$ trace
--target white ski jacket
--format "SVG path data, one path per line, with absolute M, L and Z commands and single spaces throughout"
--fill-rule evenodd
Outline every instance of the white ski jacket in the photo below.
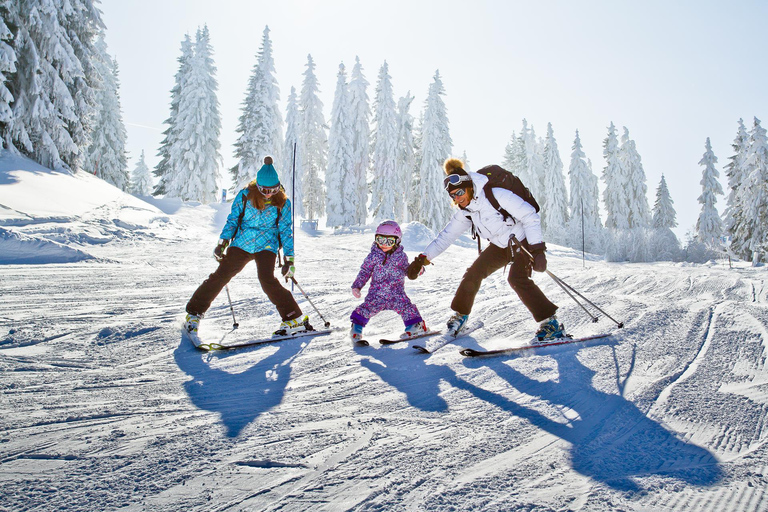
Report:
M 500 248 L 506 248 L 513 234 L 520 241 L 527 239 L 529 244 L 543 243 L 539 215 L 531 205 L 509 190 L 501 188 L 494 188 L 493 193 L 500 206 L 513 217 L 504 221 L 502 214 L 493 207 L 484 194 L 483 187 L 488 181 L 487 177 L 477 173 L 469 172 L 473 184 L 474 196 L 465 209 L 458 209 L 446 226 L 427 247 L 423 253 L 430 262 L 443 252 L 466 231 L 474 225 L 479 235 Z

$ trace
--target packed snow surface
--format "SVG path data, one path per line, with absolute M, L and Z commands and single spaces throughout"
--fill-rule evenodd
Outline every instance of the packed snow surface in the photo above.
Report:
M 466 360 L 458 348 L 490 349 L 524 344 L 537 327 L 498 271 L 484 282 L 471 315 L 486 326 L 430 355 L 419 355 L 405 343 L 382 348 L 374 340 L 399 334 L 403 322 L 391 311 L 376 316 L 365 331 L 373 346 L 354 349 L 347 339 L 350 312 L 360 302 L 349 293 L 351 284 L 370 246 L 373 231 L 297 230 L 297 280 L 335 331 L 326 336 L 213 353 L 198 352 L 179 332 L 186 300 L 216 265 L 211 255 L 229 207 L 134 199 L 91 177 L 35 169 L 0 170 L 0 284 L 0 510 L 277 510 L 434 511 L 583 510 L 768 510 L 768 370 L 768 299 L 764 269 L 741 264 L 618 264 L 556 246 L 548 251 L 549 269 L 626 326 L 621 329 L 603 315 L 596 324 L 543 273 L 534 278 L 560 308 L 559 317 L 574 335 L 614 332 L 613 337 L 581 345 L 539 349 L 524 356 Z M 280 320 L 259 287 L 254 266 L 248 267 L 230 283 L 237 331 L 224 293 L 216 300 L 200 327 L 201 336 L 211 342 L 267 336 Z M 442 328 L 461 275 L 477 254 L 471 240 L 463 240 L 437 259 L 418 280 L 407 283 L 407 290 L 431 328 Z M 404 250 L 415 257 L 432 236 L 420 224 L 405 225 Z M 296 288 L 299 303 L 317 327 L 323 322 Z

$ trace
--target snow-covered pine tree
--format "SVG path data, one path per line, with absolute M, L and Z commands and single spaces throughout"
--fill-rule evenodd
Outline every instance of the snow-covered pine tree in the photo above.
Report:
M 628 187 L 628 225 L 630 229 L 639 228 L 649 228 L 651 221 L 651 217 L 647 194 L 647 182 L 640 155 L 637 150 L 635 141 L 629 138 L 629 131 L 625 126 L 622 138 L 622 144 L 619 150 L 619 158 L 626 174 Z
M 342 62 L 339 68 L 330 121 L 328 162 L 325 181 L 327 193 L 326 206 L 326 225 L 330 227 L 349 226 L 353 221 L 354 206 L 350 212 L 350 206 L 345 204 L 344 191 L 347 185 L 348 175 L 352 167 L 352 133 L 349 124 L 349 94 L 345 67 Z
M 749 150 L 749 136 L 743 121 L 739 118 L 737 134 L 732 145 L 734 152 L 724 170 L 728 179 L 729 193 L 727 199 L 727 206 L 724 213 L 725 221 L 725 228 L 731 237 L 731 248 L 743 257 L 745 241 L 738 237 L 743 233 L 743 226 L 746 221 L 743 199 L 746 194 L 743 188 L 743 184 L 746 179 L 747 173 L 744 166 Z
M 421 175 L 420 177 L 422 158 L 422 138 L 424 122 L 424 110 L 420 110 L 419 117 L 414 130 L 414 166 L 411 173 L 411 185 L 407 200 L 408 204 L 409 218 L 413 221 L 418 221 L 420 208 L 421 199 L 419 194 L 421 189 Z
M 442 229 L 449 220 L 451 215 L 450 203 L 447 199 L 443 186 L 444 173 L 443 164 L 452 151 L 452 142 L 449 131 L 449 126 L 445 104 L 441 98 L 445 93 L 442 81 L 438 70 L 434 76 L 433 82 L 430 86 L 425 108 L 421 142 L 422 146 L 421 165 L 419 174 L 420 178 L 419 201 L 419 221 L 431 229 L 436 230 Z
M 80 147 L 87 147 L 94 107 L 92 84 L 99 79 L 91 73 L 93 68 L 88 59 L 92 58 L 93 37 L 103 25 L 99 13 L 88 0 L 59 3 L 52 0 L 30 0 L 7 4 L 3 20 L 7 26 L 16 30 L 13 38 L 16 55 L 16 72 L 6 84 L 14 99 L 12 110 L 13 121 L 4 127 L 8 132 L 1 134 L 10 150 L 20 151 L 40 164 L 52 168 L 66 168 L 77 170 L 81 163 Z
M 278 103 L 280 98 L 278 85 L 274 75 L 275 71 L 268 25 L 264 30 L 261 47 L 250 77 L 242 111 L 236 131 L 240 134 L 235 144 L 235 156 L 239 162 L 230 170 L 234 190 L 238 190 L 255 178 L 265 156 L 272 156 L 276 168 L 281 170 L 286 166 L 281 157 L 283 138 L 283 122 Z
M 173 178 L 174 170 L 171 165 L 171 149 L 177 144 L 178 136 L 180 129 L 178 116 L 181 93 L 182 88 L 189 74 L 190 63 L 194 55 L 194 47 L 189 35 L 185 34 L 181 44 L 181 54 L 177 60 L 179 68 L 175 76 L 175 82 L 171 92 L 170 115 L 164 122 L 168 126 L 163 133 L 164 137 L 158 152 L 160 160 L 152 173 L 158 178 L 158 180 L 152 195 L 165 195 L 167 191 L 167 185 Z
M 368 172 L 370 165 L 370 152 L 371 140 L 369 99 L 367 93 L 368 82 L 363 74 L 363 68 L 357 56 L 351 75 L 349 88 L 350 96 L 350 124 L 352 132 L 353 163 L 345 191 L 345 199 L 348 207 L 354 208 L 353 224 L 361 226 L 366 224 L 367 220 L 368 194 Z
M 742 250 L 752 261 L 753 266 L 759 266 L 761 255 L 768 252 L 768 139 L 766 135 L 766 129 L 761 126 L 761 121 L 755 117 L 753 127 L 750 131 L 749 149 L 744 164 L 746 173 L 743 189 L 745 194 L 743 201 L 745 212 L 745 221 L 738 238 L 744 241 Z
M 464 166 L 464 170 L 468 172 L 472 172 L 471 169 L 471 165 L 470 165 L 466 150 L 464 150 L 462 154 L 461 158 L 460 158 Z
M 315 220 L 324 214 L 324 202 L 325 196 L 323 178 L 322 174 L 327 166 L 328 141 L 326 131 L 326 124 L 323 113 L 323 104 L 319 97 L 319 88 L 317 79 L 314 71 L 316 66 L 311 56 L 308 55 L 300 97 L 300 108 L 301 114 L 299 137 L 303 168 L 302 185 L 303 214 L 310 220 Z
M 217 201 L 219 192 L 220 170 L 222 163 L 219 138 L 221 127 L 219 108 L 216 92 L 218 87 L 215 75 L 216 69 L 212 56 L 213 52 L 207 25 L 197 31 L 193 56 L 190 62 L 189 73 L 181 88 L 179 101 L 178 122 L 179 130 L 176 142 L 171 149 L 170 162 L 172 170 L 172 180 L 167 185 L 167 196 L 178 197 L 185 201 L 196 201 L 208 203 Z
M 680 243 L 672 229 L 678 225 L 676 219 L 676 212 L 674 208 L 674 203 L 669 192 L 664 176 L 662 175 L 656 194 L 656 199 L 652 214 L 652 229 L 650 237 L 650 243 L 653 259 L 657 261 L 677 261 L 680 257 Z
M 399 218 L 408 223 L 411 217 L 409 205 L 415 195 L 412 183 L 415 164 L 415 149 L 413 129 L 414 118 L 410 113 L 410 106 L 414 98 L 409 92 L 398 100 L 397 111 L 397 146 L 396 169 L 396 179 L 400 181 L 400 186 L 405 192 L 405 196 L 401 211 L 395 211 L 395 218 Z
M 131 179 L 130 192 L 136 195 L 143 196 L 148 196 L 152 190 L 152 177 L 149 169 L 145 162 L 145 155 L 143 149 L 140 158 L 132 172 Z
M 607 215 L 605 225 L 607 229 L 606 252 L 607 261 L 622 261 L 627 259 L 629 241 L 627 232 L 629 228 L 628 220 L 629 216 L 629 204 L 627 176 L 624 168 L 619 159 L 618 139 L 615 126 L 612 121 L 608 129 L 608 135 L 603 143 L 603 155 L 606 161 L 602 177 L 606 185 L 603 194 L 604 204 Z
M 13 35 L 7 25 L 5 20 L 10 19 L 10 13 L 11 1 L 5 0 L 0 3 L 0 133 L 4 133 L 9 134 L 9 126 L 13 119 L 13 115 L 11 104 L 14 99 L 13 95 L 7 86 L 11 75 L 16 72 L 16 52 L 13 46 Z M 4 139 L 0 138 L 0 148 L 5 145 Z
M 286 130 L 284 148 L 282 153 L 286 163 L 283 169 L 279 170 L 280 179 L 292 204 L 293 218 L 303 217 L 302 184 L 303 169 L 302 156 L 299 150 L 301 146 L 299 140 L 300 118 L 295 87 L 291 87 L 291 91 L 287 101 L 286 114 Z
M 546 239 L 554 243 L 565 244 L 565 231 L 568 220 L 568 200 L 563 171 L 563 165 L 551 123 L 548 123 L 547 134 L 545 141 L 543 165 L 544 187 L 544 193 L 536 199 L 540 201 L 542 226 Z
M 391 78 L 388 72 L 388 65 L 385 60 L 379 71 L 374 102 L 372 168 L 373 172 L 372 189 L 372 198 L 370 212 L 376 221 L 391 219 L 402 222 L 402 217 L 395 218 L 396 212 L 402 211 L 406 198 L 406 190 L 396 174 L 397 164 L 397 117 Z
M 99 36 L 95 47 L 96 53 L 95 66 L 101 80 L 96 89 L 96 103 L 98 107 L 95 113 L 90 147 L 86 148 L 83 169 L 89 172 L 125 191 L 129 190 L 130 180 L 125 147 L 127 135 L 120 106 L 118 69 L 117 63 L 108 53 L 103 31 Z
M 702 187 L 702 193 L 698 200 L 702 208 L 696 224 L 696 236 L 699 241 L 712 249 L 718 248 L 722 246 L 720 239 L 723 233 L 723 224 L 716 207 L 717 195 L 723 195 L 723 191 L 718 179 L 720 175 L 715 166 L 718 160 L 712 149 L 709 136 L 705 144 L 705 152 L 698 165 L 704 166 L 700 183 Z
M 603 230 L 599 214 L 599 195 L 597 177 L 594 175 L 583 151 L 578 130 L 577 130 L 572 150 L 569 168 L 570 198 L 569 205 L 571 214 L 567 226 L 567 244 L 576 249 L 581 249 L 591 253 L 600 253 L 603 249 Z
M 543 167 L 543 148 L 537 139 L 534 127 L 528 128 L 526 120 L 524 118 L 522 135 L 524 138 L 526 170 L 520 178 L 529 189 L 534 197 L 538 198 L 544 194 Z

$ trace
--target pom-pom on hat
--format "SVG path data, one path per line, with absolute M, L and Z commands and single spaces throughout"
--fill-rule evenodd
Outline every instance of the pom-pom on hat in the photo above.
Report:
M 273 159 L 268 155 L 264 160 L 264 164 L 257 173 L 256 181 L 258 186 L 267 187 L 274 187 L 280 184 L 277 172 L 272 164 L 273 164 Z
M 463 168 L 463 162 L 456 158 L 450 158 L 444 161 L 444 168 L 446 176 L 444 183 L 444 187 L 449 193 L 459 188 L 472 188 L 472 181 L 468 174 Z M 459 182 L 455 184 L 447 178 L 452 175 L 457 175 L 461 177 Z

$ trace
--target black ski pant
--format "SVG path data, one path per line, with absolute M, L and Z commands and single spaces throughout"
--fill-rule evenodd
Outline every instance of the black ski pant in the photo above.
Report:
M 508 277 L 508 282 L 523 303 L 531 313 L 534 319 L 539 322 L 555 314 L 558 307 L 549 300 L 531 278 L 532 267 L 530 258 L 523 253 L 517 252 L 513 258 L 509 248 L 500 248 L 492 243 L 486 248 L 466 271 L 452 302 L 451 309 L 462 314 L 470 314 L 477 293 L 483 280 L 512 261 L 511 268 Z M 528 249 L 527 240 L 520 242 Z
M 212 302 L 216 298 L 227 283 L 236 275 L 252 260 L 256 262 L 258 279 L 263 290 L 269 299 L 276 307 L 283 321 L 290 320 L 300 317 L 302 313 L 291 292 L 282 286 L 274 274 L 275 264 L 277 255 L 270 251 L 263 251 L 253 254 L 236 247 L 230 247 L 227 251 L 225 257 L 220 261 L 219 266 L 196 290 L 186 306 L 186 311 L 191 314 L 202 315 L 208 310 Z

